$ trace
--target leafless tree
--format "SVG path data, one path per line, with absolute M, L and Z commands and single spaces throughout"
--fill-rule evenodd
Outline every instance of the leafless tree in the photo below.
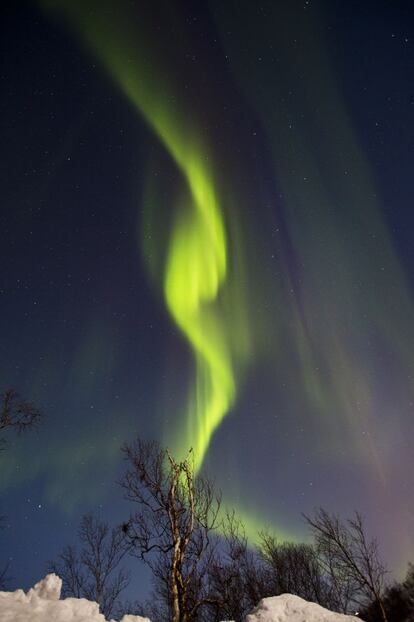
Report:
M 288 593 L 297 595 L 309 601 L 315 602 L 325 607 L 332 608 L 333 606 L 330 585 L 319 562 L 318 556 L 314 547 L 306 543 L 279 542 L 273 535 L 266 533 L 261 533 L 261 539 L 259 547 L 261 556 L 264 561 L 267 572 L 267 592 L 273 595 Z
M 406 578 L 403 584 L 405 590 L 407 595 L 407 600 L 408 600 L 413 617 L 414 619 L 414 564 L 410 562 L 408 569 Z
M 265 575 L 263 564 L 256 550 L 249 547 L 243 524 L 236 516 L 234 512 L 227 513 L 223 522 L 223 532 L 219 555 L 210 567 L 208 572 L 210 587 L 217 602 L 215 608 L 211 608 L 207 619 L 216 621 L 223 620 L 234 620 L 238 622 L 244 619 L 245 615 L 256 606 L 260 599 L 270 595 L 267 591 L 267 579 Z
M 414 604 L 407 589 L 406 582 L 401 583 L 395 582 L 386 588 L 382 598 L 389 622 L 414 622 Z M 377 602 L 371 601 L 366 608 L 360 610 L 361 618 L 367 622 L 383 622 L 383 618 Z
M 123 528 L 134 555 L 142 559 L 152 570 L 156 592 L 163 609 L 158 615 L 176 622 L 190 622 L 196 619 L 203 607 L 215 605 L 215 601 L 209 590 L 207 575 L 209 566 L 215 562 L 217 545 L 216 530 L 218 526 L 221 497 L 215 491 L 211 481 L 203 477 L 195 477 L 191 449 L 186 459 L 179 461 L 157 443 L 138 440 L 132 444 L 123 446 L 123 451 L 128 464 L 128 468 L 120 483 L 128 500 L 137 504 L 137 508 Z
M 6 432 L 10 430 L 14 430 L 21 433 L 37 425 L 42 417 L 42 413 L 33 403 L 23 400 L 17 392 L 12 389 L 8 389 L 0 395 L 0 429 L 1 433 Z M 4 449 L 6 442 L 4 438 L 0 438 L 0 449 Z
M 87 514 L 82 518 L 79 530 L 80 550 L 73 546 L 66 546 L 58 556 L 57 561 L 50 563 L 49 569 L 61 577 L 63 583 L 62 588 L 62 594 L 66 597 L 86 598 L 98 603 L 103 614 L 107 618 L 116 613 L 122 606 L 120 602 L 120 596 L 129 583 L 129 573 L 118 567 L 127 551 L 127 544 L 125 536 L 120 528 L 110 528 L 108 524 L 99 520 L 91 514 Z
M 384 622 L 388 622 L 383 600 L 383 595 L 387 571 L 379 556 L 377 540 L 368 540 L 365 531 L 362 516 L 356 512 L 353 517 L 344 522 L 336 516 L 321 508 L 312 517 L 304 516 L 314 535 L 316 548 L 320 562 L 332 583 L 332 587 L 337 599 L 339 610 L 348 611 L 351 605 L 360 606 L 372 599 L 377 602 Z
M 40 411 L 33 403 L 23 400 L 14 389 L 8 389 L 0 394 L 0 434 L 3 435 L 10 431 L 21 433 L 36 426 L 40 421 L 43 415 Z M 0 588 L 5 588 L 10 578 L 8 574 L 10 563 L 5 563 L 0 571 Z M 6 445 L 6 438 L 0 435 L 0 451 L 5 449 Z M 5 515 L 0 515 L 0 529 L 4 529 Z
M 333 597 L 331 584 L 319 561 L 316 548 L 306 543 L 279 542 L 275 536 L 266 532 L 260 533 L 258 549 L 252 549 L 249 545 L 241 522 L 232 513 L 224 523 L 224 541 L 215 565 L 210 568 L 209 573 L 212 588 L 219 604 L 215 616 L 209 618 L 217 622 L 223 619 L 242 621 L 245 616 L 262 598 L 287 593 L 295 594 L 309 601 L 317 602 L 324 607 L 335 609 L 335 601 Z

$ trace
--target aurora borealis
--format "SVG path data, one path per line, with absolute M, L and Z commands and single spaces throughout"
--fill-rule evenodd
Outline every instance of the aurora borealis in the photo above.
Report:
M 111 4 L 92 5 L 102 16 L 97 20 L 84 3 L 65 3 L 57 4 L 53 2 L 45 6 L 60 9 L 74 24 L 132 103 L 158 136 L 184 178 L 184 187 L 177 190 L 177 199 L 171 198 L 170 209 L 175 211 L 166 250 L 155 243 L 147 252 L 155 254 L 166 253 L 160 276 L 167 307 L 172 317 L 187 339 L 193 351 L 195 360 L 194 385 L 190 390 L 184 425 L 177 414 L 176 430 L 165 437 L 165 443 L 180 455 L 185 455 L 190 447 L 194 450 L 196 471 L 201 467 L 214 432 L 233 404 L 237 390 L 236 363 L 248 358 L 251 331 L 245 320 L 246 310 L 238 304 L 238 321 L 234 322 L 234 307 L 239 303 L 243 304 L 242 294 L 237 298 L 230 293 L 234 287 L 228 280 L 241 280 L 240 258 L 234 262 L 235 267 L 233 276 L 229 276 L 229 247 L 219 192 L 210 164 L 215 160 L 202 140 L 202 133 L 196 123 L 197 113 L 187 111 L 166 80 L 161 95 L 157 75 L 164 77 L 169 72 L 158 70 L 155 59 L 145 61 L 152 73 L 146 72 L 141 59 L 144 53 L 151 54 L 151 49 L 137 49 L 135 42 L 138 32 L 130 32 L 129 25 L 131 18 L 123 6 L 113 19 Z M 153 233 L 154 241 L 158 237 L 156 229 Z M 236 323 L 240 330 L 233 330 Z M 175 101 L 174 106 L 165 103 Z
M 120 472 L 120 443 L 134 435 L 156 438 L 180 455 L 193 447 L 197 468 L 213 473 L 225 501 L 241 515 L 250 536 L 267 525 L 282 538 L 306 537 L 300 514 L 320 505 L 344 515 L 361 510 L 395 574 L 413 557 L 413 477 L 414 333 L 411 169 L 413 120 L 414 13 L 406 3 L 280 2 L 156 2 L 144 7 L 141 2 L 43 0 L 7 10 L 3 24 L 5 103 L 3 157 L 8 173 L 4 183 L 2 381 L 39 403 L 47 415 L 44 425 L 33 437 L 12 439 L 2 457 L 2 493 L 10 520 L 7 530 L 9 554 L 20 567 L 30 540 L 34 550 L 17 583 L 33 582 L 36 566 L 50 559 L 75 531 L 79 515 L 95 506 L 110 520 L 119 520 L 123 509 L 115 482 Z

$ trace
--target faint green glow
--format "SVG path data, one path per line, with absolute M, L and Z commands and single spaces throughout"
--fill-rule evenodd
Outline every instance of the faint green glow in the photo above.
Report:
M 279 541 L 302 542 L 308 538 L 305 534 L 294 534 L 293 531 L 281 527 L 279 522 L 277 528 L 275 528 L 275 520 L 267 517 L 260 511 L 252 509 L 247 510 L 239 503 L 233 505 L 227 504 L 223 512 L 223 519 L 225 524 L 226 519 L 225 514 L 231 515 L 234 507 L 236 508 L 235 513 L 235 517 L 241 524 L 248 541 L 249 545 L 256 545 L 260 544 L 261 534 L 266 533 L 275 536 Z
M 40 437 L 26 440 L 11 452 L 0 455 L 0 468 L 2 475 L 0 483 L 0 491 L 6 490 L 10 487 L 33 481 L 46 474 L 50 475 L 45 484 L 45 498 L 47 502 L 58 507 L 69 515 L 77 511 L 80 505 L 97 503 L 101 499 L 108 481 L 112 479 L 114 465 L 118 462 L 121 439 L 131 431 L 123 427 L 119 431 L 119 437 L 114 435 L 112 430 L 103 427 L 87 437 L 78 438 L 77 429 L 67 432 L 65 442 L 62 444 L 61 431 L 57 437 L 48 439 L 48 449 L 44 452 L 44 440 Z M 24 468 L 25 460 L 30 454 L 30 469 Z M 104 462 L 101 456 L 105 456 Z
M 274 306 L 274 321 L 284 328 L 285 341 L 274 353 L 275 384 L 286 399 L 280 408 L 280 421 L 285 416 L 289 421 L 289 434 L 296 428 L 306 430 L 306 436 L 295 435 L 294 455 L 309 455 L 325 473 L 335 472 L 338 480 L 357 473 L 358 487 L 368 494 L 359 500 L 367 509 L 395 507 L 391 531 L 395 532 L 394 551 L 406 564 L 411 540 L 406 499 L 397 493 L 401 476 L 396 468 L 395 447 L 403 447 L 412 422 L 414 359 L 414 311 L 411 291 L 381 204 L 381 194 L 375 175 L 352 122 L 351 113 L 359 107 L 359 123 L 371 122 L 367 102 L 359 104 L 350 82 L 341 83 L 334 70 L 343 62 L 336 43 L 330 51 L 327 23 L 321 14 L 324 3 L 317 3 L 307 13 L 293 3 L 264 2 L 260 13 L 252 2 L 239 11 L 237 0 L 213 0 L 211 5 L 234 78 L 257 115 L 272 158 L 274 175 L 280 192 L 274 196 L 274 211 L 283 215 L 283 239 L 280 244 L 282 295 Z M 328 503 L 325 489 L 313 490 L 314 502 Z M 402 448 L 401 466 L 410 462 L 409 453 Z M 238 17 L 235 33 L 234 17 L 236 10 Z
M 300 411 L 307 424 L 312 420 L 323 461 L 355 462 L 365 466 L 384 485 L 387 469 L 392 469 L 392 460 L 382 449 L 389 422 L 394 421 L 393 430 L 403 430 L 402 415 L 413 396 L 411 383 L 402 383 L 401 377 L 412 377 L 414 362 L 411 344 L 414 339 L 414 319 L 412 296 L 383 213 L 373 172 L 358 140 L 341 89 L 337 83 L 324 40 L 326 28 L 318 6 L 305 14 L 293 4 L 266 2 L 260 14 L 253 4 L 247 4 L 239 15 L 236 36 L 231 35 L 237 1 L 215 1 L 211 3 L 234 76 L 259 118 L 272 155 L 274 174 L 281 191 L 274 201 L 283 215 L 285 241 L 289 243 L 289 258 L 283 261 L 283 293 L 275 308 L 275 321 L 284 326 L 287 344 L 283 367 L 279 367 L 278 386 L 287 386 L 289 417 Z M 384 360 L 390 361 L 390 370 L 381 369 Z M 283 354 L 280 348 L 275 351 L 277 361 Z

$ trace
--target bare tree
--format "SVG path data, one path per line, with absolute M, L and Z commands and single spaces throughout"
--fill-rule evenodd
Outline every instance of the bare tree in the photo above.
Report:
M 333 608 L 335 603 L 333 602 L 330 585 L 324 573 L 318 558 L 317 552 L 313 546 L 304 543 L 280 542 L 272 535 L 267 533 L 261 533 L 261 538 L 259 549 L 267 570 L 267 592 L 273 595 L 288 593 L 297 595 L 309 601 L 315 602 L 324 607 Z
M 2 435 L 10 431 L 14 431 L 18 433 L 24 432 L 36 426 L 43 416 L 39 409 L 33 403 L 23 400 L 15 390 L 8 389 L 0 394 L 0 434 Z M 6 588 L 7 584 L 10 579 L 8 575 L 10 565 L 7 561 L 0 571 L 0 588 Z M 0 451 L 5 449 L 7 443 L 5 436 L 0 436 Z M 0 515 L 0 529 L 4 529 L 5 515 Z
M 86 598 L 99 604 L 101 611 L 107 619 L 123 607 L 120 601 L 120 595 L 129 583 L 129 573 L 119 568 L 120 563 L 127 551 L 126 537 L 120 528 L 111 529 L 106 523 L 99 520 L 90 514 L 86 514 L 81 521 L 79 531 L 79 537 L 81 544 L 80 550 L 73 546 L 66 546 L 58 556 L 57 561 L 50 563 L 49 568 L 61 577 L 63 583 L 62 588 L 62 594 L 66 597 Z
M 0 430 L 2 434 L 3 431 L 14 430 L 21 433 L 37 425 L 42 417 L 41 412 L 33 403 L 23 400 L 17 392 L 12 389 L 8 389 L 0 395 Z M 4 438 L 0 438 L 0 449 L 4 449 L 6 442 Z
M 215 563 L 211 565 L 208 572 L 210 587 L 216 600 L 216 606 L 212 608 L 208 617 L 216 622 L 223 620 L 234 620 L 238 622 L 244 619 L 247 613 L 256 606 L 260 599 L 271 594 L 267 592 L 268 584 L 264 566 L 256 550 L 249 547 L 243 524 L 236 516 L 234 512 L 228 512 L 223 523 L 223 530 L 222 541 L 220 545 L 220 555 L 216 558 Z
M 414 568 L 413 564 L 409 564 L 406 579 L 402 582 L 395 582 L 391 585 L 387 587 L 383 596 L 383 601 L 389 622 L 414 622 Z M 361 615 L 366 622 L 378 622 L 382 621 L 382 615 L 377 602 L 373 601 L 365 609 L 361 611 Z
M 221 497 L 214 490 L 212 483 L 204 477 L 195 477 L 191 449 L 186 459 L 178 461 L 156 443 L 138 440 L 132 444 L 123 446 L 123 451 L 128 462 L 128 469 L 120 482 L 127 499 L 137 504 L 137 508 L 123 528 L 134 554 L 145 562 L 152 570 L 158 598 L 164 605 L 163 615 L 175 622 L 190 622 L 196 619 L 202 607 L 215 605 L 215 600 L 209 590 L 207 575 L 208 567 L 215 562 L 217 542 L 215 531 L 218 526 Z
M 314 536 L 317 553 L 324 570 L 330 578 L 337 601 L 343 611 L 348 611 L 351 604 L 361 606 L 368 600 L 373 599 L 378 605 L 384 622 L 388 622 L 383 600 L 383 595 L 385 584 L 386 569 L 379 556 L 378 545 L 375 539 L 368 541 L 365 532 L 362 516 L 356 512 L 353 518 L 343 522 L 334 514 L 330 514 L 324 509 L 320 508 L 313 517 L 304 516 L 307 522 L 311 528 Z
M 407 600 L 409 604 L 411 612 L 414 619 L 414 563 L 409 563 L 406 578 L 403 584 L 403 586 L 407 596 Z

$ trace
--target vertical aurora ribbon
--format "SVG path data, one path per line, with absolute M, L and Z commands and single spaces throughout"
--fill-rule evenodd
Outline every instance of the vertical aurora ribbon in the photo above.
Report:
M 122 4 L 115 13 L 109 2 L 56 1 L 45 0 L 43 4 L 49 9 L 58 9 L 80 32 L 84 41 L 105 66 L 116 83 L 159 138 L 181 173 L 184 183 L 177 198 L 171 200 L 175 212 L 163 269 L 162 284 L 166 304 L 172 317 L 190 344 L 196 363 L 195 386 L 191 389 L 184 417 L 179 418 L 173 434 L 167 441 L 179 455 L 190 447 L 194 449 L 196 471 L 200 468 L 214 432 L 233 404 L 237 389 L 237 368 L 242 368 L 249 355 L 250 337 L 246 311 L 240 303 L 243 293 L 238 292 L 234 282 L 229 282 L 228 263 L 229 247 L 223 210 L 217 182 L 210 162 L 214 161 L 206 140 L 202 135 L 194 111 L 189 111 L 174 91 L 171 81 L 158 66 L 153 50 L 142 44 L 145 33 L 134 30 Z M 234 304 L 238 304 L 238 320 L 232 317 Z

